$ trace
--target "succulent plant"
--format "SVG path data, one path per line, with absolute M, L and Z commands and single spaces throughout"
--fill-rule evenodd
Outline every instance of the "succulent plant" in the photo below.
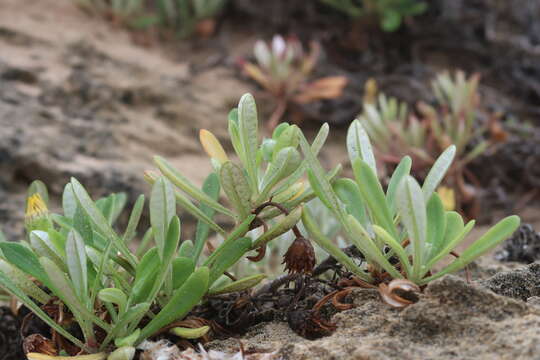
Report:
M 453 200 L 459 209 L 466 203 L 472 203 L 474 199 L 474 189 L 475 179 L 466 168 L 469 163 L 505 137 L 495 114 L 490 114 L 488 119 L 481 117 L 482 110 L 478 93 L 479 75 L 473 75 L 467 79 L 463 72 L 457 71 L 453 77 L 447 72 L 439 74 L 431 84 L 437 101 L 435 106 L 420 102 L 417 107 L 420 117 L 410 111 L 405 103 L 380 93 L 376 102 L 365 102 L 364 110 L 359 119 L 373 143 L 376 152 L 388 171 L 395 167 L 404 156 L 410 156 L 413 160 L 413 173 L 424 176 L 440 154 L 451 144 L 455 145 L 455 161 L 447 179 L 447 185 L 454 189 L 458 198 Z M 365 86 L 372 87 L 372 83 Z
M 292 104 L 307 104 L 318 100 L 335 98 L 340 96 L 348 80 L 342 76 L 328 76 L 310 82 L 310 77 L 316 66 L 321 50 L 318 43 L 312 42 L 307 54 L 298 38 L 292 37 L 285 39 L 279 35 L 275 35 L 270 45 L 261 40 L 256 41 L 254 48 L 254 55 L 256 64 L 244 60 L 240 61 L 242 68 L 246 74 L 258 83 L 275 98 L 277 105 L 268 122 L 268 127 L 273 130 L 277 125 L 287 109 Z
M 456 147 L 451 145 L 437 158 L 421 186 L 410 174 L 412 162 L 410 157 L 406 156 L 401 160 L 392 175 L 386 192 L 378 179 L 375 159 L 367 133 L 359 120 L 355 120 L 350 126 L 347 136 L 347 147 L 354 172 L 355 180 L 343 178 L 331 183 L 321 176 L 325 172 L 303 137 L 299 143 L 308 161 L 308 178 L 319 199 L 329 208 L 341 224 L 345 238 L 357 247 L 364 256 L 367 263 L 358 265 L 321 232 L 318 224 L 319 220 L 314 219 L 306 207 L 303 212 L 303 223 L 313 240 L 341 263 L 362 282 L 373 284 L 384 284 L 390 279 L 409 280 L 401 283 L 401 287 L 421 286 L 446 274 L 460 270 L 479 256 L 490 250 L 513 233 L 520 223 L 519 216 L 510 216 L 502 220 L 469 245 L 466 250 L 448 265 L 437 271 L 435 267 L 439 261 L 451 254 L 464 240 L 474 226 L 474 219 L 465 224 L 457 212 L 445 210 L 436 189 L 451 165 L 456 153 Z

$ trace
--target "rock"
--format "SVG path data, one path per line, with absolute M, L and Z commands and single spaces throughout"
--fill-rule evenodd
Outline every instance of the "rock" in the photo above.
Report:
M 371 359 L 517 359 L 535 358 L 540 350 L 540 312 L 538 308 L 521 301 L 498 295 L 479 285 L 470 285 L 455 276 L 448 275 L 428 285 L 418 302 L 400 311 L 383 304 L 376 290 L 360 289 L 354 290 L 352 294 L 356 307 L 335 315 L 333 320 L 338 327 L 335 333 L 328 337 L 313 341 L 301 339 L 283 324 L 271 323 L 257 327 L 241 339 L 246 349 L 278 350 L 278 357 L 297 360 L 336 359 L 344 360 Z M 227 343 L 234 350 L 234 341 L 218 342 L 222 350 Z
M 533 263 L 525 267 L 505 272 L 498 273 L 489 279 L 481 282 L 482 285 L 498 294 L 522 300 L 524 301 L 533 296 L 540 296 L 540 263 Z

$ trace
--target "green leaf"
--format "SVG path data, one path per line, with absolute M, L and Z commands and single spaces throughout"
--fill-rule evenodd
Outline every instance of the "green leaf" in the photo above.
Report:
M 48 287 L 49 283 L 49 280 L 44 271 L 36 255 L 31 250 L 19 243 L 9 242 L 0 242 L 0 248 L 4 256 L 8 262 L 24 272 L 32 276 Z
M 188 278 L 195 270 L 195 263 L 192 258 L 182 257 L 178 257 L 173 259 L 172 266 L 173 288 L 174 289 L 181 287 Z
M 354 163 L 356 159 L 361 159 L 366 162 L 375 174 L 377 173 L 376 166 L 375 158 L 373 153 L 371 144 L 368 136 L 366 132 L 358 119 L 355 119 L 351 124 L 348 130 L 347 135 L 347 146 L 351 163 Z
M 64 251 L 58 248 L 50 239 L 48 233 L 43 231 L 37 230 L 33 230 L 30 234 L 29 238 L 31 247 L 38 256 L 44 256 L 49 258 L 55 262 L 62 270 L 67 270 L 66 264 L 65 264 L 63 259 L 65 255 Z
M 373 224 L 373 229 L 376 235 L 380 237 L 395 253 L 398 257 L 402 265 L 405 270 L 408 277 L 412 276 L 413 272 L 409 261 L 409 257 L 406 251 L 401 245 L 398 240 L 394 238 L 383 228 Z
M 259 247 L 264 246 L 270 241 L 285 233 L 293 228 L 297 224 L 301 217 L 302 213 L 302 207 L 298 207 L 281 219 L 267 231 L 265 232 L 255 240 L 252 246 L 252 249 L 255 249 Z
M 79 204 L 92 221 L 99 231 L 111 241 L 113 242 L 115 246 L 130 263 L 133 267 L 136 263 L 136 259 L 126 246 L 117 235 L 111 227 L 106 219 L 94 203 L 82 185 L 73 177 L 71 181 L 73 192 Z
M 116 288 L 106 288 L 99 291 L 98 296 L 101 301 L 106 302 L 112 303 L 118 305 L 119 309 L 119 313 L 122 314 L 125 312 L 127 304 L 127 297 L 120 289 Z
M 309 209 L 305 207 L 302 214 L 302 221 L 312 240 L 340 263 L 353 273 L 365 281 L 370 282 L 372 281 L 370 275 L 365 272 L 349 257 L 346 254 L 321 232 Z
M 154 235 L 155 242 L 159 251 L 160 258 L 163 258 L 166 237 L 169 226 L 173 217 L 176 213 L 176 203 L 171 183 L 165 177 L 161 177 L 153 184 L 150 201 L 150 220 Z
M 225 231 L 203 212 L 198 208 L 184 195 L 179 191 L 175 189 L 174 194 L 175 194 L 176 202 L 185 210 L 191 214 L 199 220 L 204 222 L 210 226 L 213 230 L 223 235 L 225 234 Z M 153 174 L 147 172 L 145 175 L 146 180 L 151 184 L 155 183 L 157 179 Z M 229 211 L 231 217 L 235 217 L 233 213 Z
M 391 210 L 393 216 L 395 213 L 395 198 L 398 186 L 403 178 L 409 175 L 412 163 L 410 156 L 406 156 L 402 158 L 399 164 L 394 171 L 391 178 L 387 188 L 386 199 L 388 206 Z
M 427 215 L 426 214 L 425 202 L 421 188 L 414 178 L 408 176 L 401 181 L 398 188 L 397 197 L 397 208 L 400 215 L 413 249 L 413 276 L 410 280 L 414 282 L 418 281 L 424 262 L 424 253 L 426 246 Z
M 210 229 L 209 225 L 199 219 L 196 226 L 195 245 L 193 252 L 193 257 L 197 262 L 203 249 L 209 234 Z M 220 184 L 218 175 L 215 173 L 211 173 L 206 179 L 202 187 L 202 191 L 210 197 L 216 201 L 218 201 L 220 193 Z M 213 218 L 215 214 L 215 210 L 207 205 L 201 204 L 200 209 L 208 218 Z
M 142 258 L 136 269 L 135 279 L 132 286 L 132 290 L 130 296 L 130 303 L 135 304 L 143 302 L 149 295 L 155 281 L 160 264 L 160 260 L 157 247 L 154 247 L 148 251 Z
M 87 260 L 86 256 L 85 245 L 80 235 L 75 231 L 73 230 L 69 232 L 66 243 L 66 261 L 69 274 L 73 284 L 76 295 L 82 301 L 87 300 L 88 290 L 88 283 Z
M 300 165 L 302 161 L 300 155 L 296 149 L 292 147 L 287 147 L 280 150 L 275 157 L 275 158 L 269 165 L 261 182 L 261 195 L 258 199 L 260 202 L 268 194 L 273 187 L 288 176 L 294 173 Z
M 10 293 L 14 296 L 44 322 L 61 335 L 70 341 L 74 344 L 82 349 L 86 349 L 85 344 L 75 337 L 56 322 L 53 320 L 37 305 L 22 291 L 18 288 L 7 275 L 0 270 L 0 285 Z
M 52 298 L 34 283 L 27 274 L 23 272 L 14 266 L 5 261 L 0 259 L 0 273 L 4 274 L 20 289 L 26 294 L 31 297 L 43 304 L 45 304 Z M 1 287 L 1 281 L 0 283 L 0 289 Z
M 424 198 L 427 202 L 433 193 L 435 191 L 447 172 L 451 165 L 455 155 L 456 151 L 456 147 L 452 145 L 445 150 L 438 158 L 433 165 L 425 179 L 422 188 Z
M 280 133 L 275 145 L 273 149 L 273 154 L 272 161 L 276 160 L 280 151 L 285 148 L 289 147 L 296 148 L 299 142 L 298 139 L 298 134 L 299 128 L 295 125 L 291 125 L 293 126 L 289 126 Z
M 178 251 L 178 256 L 192 258 L 193 256 L 194 246 L 192 241 L 190 240 L 186 240 L 182 242 Z
M 67 217 L 71 219 L 74 217 L 78 204 L 74 194 L 73 191 L 71 183 L 69 183 L 65 185 L 63 192 L 62 199 L 62 203 L 64 214 Z
M 144 207 L 145 199 L 144 195 L 141 194 L 137 199 L 130 215 L 127 226 L 122 239 L 124 243 L 128 243 L 135 237 L 136 233 L 136 229 L 138 225 L 141 218 L 142 212 Z
M 446 226 L 446 218 L 443 204 L 437 193 L 434 193 L 428 202 L 427 207 L 427 227 L 426 240 L 429 245 L 427 249 L 429 251 L 425 254 L 427 260 L 431 259 L 432 255 L 436 254 L 444 245 L 444 241 Z
M 242 148 L 245 155 L 244 163 L 253 192 L 257 192 L 258 176 L 257 171 L 255 154 L 257 153 L 258 145 L 258 126 L 257 111 L 255 101 L 251 94 L 244 94 L 239 101 L 238 110 L 238 127 Z
M 77 205 L 75 213 L 73 219 L 73 227 L 81 236 L 86 244 L 90 245 L 94 245 L 94 232 L 91 221 L 84 211 L 81 207 Z
M 369 164 L 357 157 L 352 164 L 354 173 L 364 202 L 373 218 L 375 224 L 379 225 L 385 229 L 392 237 L 397 238 L 397 232 L 392 219 L 391 211 L 387 204 L 384 192 L 380 183 Z
M 194 306 L 198 304 L 208 289 L 210 270 L 206 267 L 201 267 L 195 271 L 179 289 L 175 290 L 171 299 L 162 309 L 142 330 L 137 343 L 139 343 L 165 326 L 175 321 L 181 320 Z
M 233 265 L 251 248 L 252 242 L 250 238 L 246 237 L 243 237 L 224 245 L 219 254 L 214 260 L 210 266 L 209 283 L 209 287 L 228 269 Z
M 459 258 L 455 259 L 452 263 L 436 274 L 422 280 L 421 284 L 423 284 L 447 274 L 460 270 L 475 259 L 493 248 L 512 234 L 518 227 L 520 223 L 520 218 L 515 215 L 506 218 L 500 221 L 477 240 L 462 253 Z
M 251 288 L 257 285 L 267 277 L 263 274 L 256 274 L 258 275 L 253 275 L 233 282 L 228 284 L 210 289 L 208 295 L 213 296 L 221 294 L 230 293 L 234 293 L 246 290 Z
M 224 191 L 232 205 L 238 213 L 240 219 L 245 218 L 250 213 L 251 207 L 251 198 L 252 192 L 249 183 L 242 170 L 239 166 L 229 161 L 221 165 L 220 174 L 220 181 Z
M 358 185 L 352 180 L 347 178 L 342 178 L 335 181 L 333 185 L 333 188 L 340 200 L 346 205 L 346 209 L 347 213 L 353 215 L 363 226 L 367 226 L 368 220 Z
M 154 157 L 154 161 L 164 176 L 166 177 L 176 186 L 194 199 L 214 209 L 219 212 L 231 217 L 235 217 L 233 213 L 203 192 L 194 185 L 163 158 L 158 156 Z
M 223 242 L 204 262 L 204 266 L 210 266 L 218 256 L 221 256 L 221 254 L 230 244 L 234 242 L 239 238 L 243 236 L 248 232 L 253 221 L 257 215 L 251 214 L 241 223 L 234 228 L 233 230 Z

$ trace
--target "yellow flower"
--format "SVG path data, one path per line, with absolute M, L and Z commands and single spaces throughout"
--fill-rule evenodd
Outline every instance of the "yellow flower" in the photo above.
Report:
M 27 200 L 27 206 L 25 214 L 25 225 L 28 232 L 30 232 L 33 230 L 42 230 L 46 231 L 51 225 L 49 217 L 49 211 L 45 202 L 42 197 L 39 193 L 33 193 Z

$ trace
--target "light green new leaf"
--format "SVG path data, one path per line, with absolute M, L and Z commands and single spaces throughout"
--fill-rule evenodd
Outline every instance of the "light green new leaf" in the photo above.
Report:
M 130 303 L 135 304 L 141 303 L 147 299 L 150 293 L 159 270 L 160 260 L 157 247 L 154 247 L 145 253 L 136 269 L 135 279 L 132 286 L 132 290 L 130 296 Z
M 426 256 L 424 263 L 431 258 L 432 254 L 436 254 L 444 245 L 444 241 L 446 228 L 446 221 L 447 219 L 445 215 L 444 206 L 438 194 L 434 192 L 427 204 L 427 226 L 426 241 L 429 246 L 427 246 L 427 252 L 423 255 Z
M 351 124 L 348 130 L 347 135 L 347 146 L 351 163 L 353 163 L 357 159 L 361 159 L 367 163 L 374 173 L 377 173 L 375 159 L 370 141 L 368 136 L 365 130 L 358 119 L 355 119 Z
M 76 295 L 82 301 L 86 301 L 88 293 L 88 284 L 87 259 L 84 242 L 80 235 L 74 230 L 73 230 L 68 233 L 66 244 L 66 261 L 69 274 L 73 284 Z
M 251 208 L 251 196 L 252 194 L 250 186 L 247 179 L 244 174 L 243 170 L 237 165 L 229 161 L 221 165 L 220 174 L 220 181 L 224 191 L 232 205 L 239 214 L 238 218 L 241 219 L 245 218 L 250 212 Z
M 408 176 L 403 179 L 398 187 L 397 198 L 397 208 L 408 235 L 413 251 L 413 279 L 410 280 L 414 282 L 420 280 L 415 277 L 420 275 L 423 263 L 426 238 L 427 218 L 425 204 L 422 191 L 419 185 L 414 178 Z
M 176 327 L 169 330 L 170 333 L 185 339 L 197 339 L 207 334 L 211 327 L 207 326 L 203 326 L 199 328 L 188 328 Z

